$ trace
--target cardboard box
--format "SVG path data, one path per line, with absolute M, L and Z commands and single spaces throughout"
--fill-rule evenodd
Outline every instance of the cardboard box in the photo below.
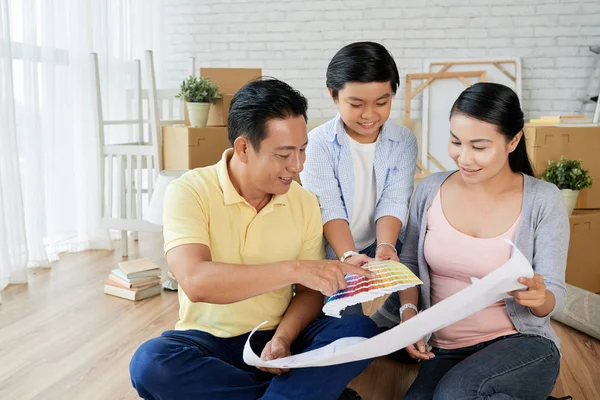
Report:
M 585 189 L 580 192 L 575 209 L 600 209 L 600 126 L 536 126 L 526 125 L 524 130 L 526 136 L 528 153 L 534 168 L 537 177 L 541 176 L 547 167 L 549 160 L 559 160 L 563 155 L 568 159 L 581 159 L 583 168 L 588 170 L 590 175 L 594 178 L 594 183 L 591 189 Z
M 229 113 L 229 109 L 233 95 L 231 94 L 224 94 L 217 102 L 215 105 L 211 105 L 208 118 L 207 126 L 227 126 L 227 121 Z M 187 121 L 185 125 L 189 125 Z
M 600 211 L 582 210 L 576 210 L 570 217 L 570 242 L 567 262 L 566 277 L 566 282 L 574 286 L 596 293 L 600 293 Z
M 192 169 L 212 165 L 218 162 L 221 158 L 224 151 L 231 147 L 228 138 L 227 127 L 213 127 L 197 128 L 186 126 L 164 126 L 162 130 L 163 142 L 163 161 L 164 169 L 169 170 L 177 170 Z
M 234 94 L 245 84 L 262 76 L 262 69 L 258 68 L 200 68 L 200 76 L 207 78 L 218 85 L 220 94 Z

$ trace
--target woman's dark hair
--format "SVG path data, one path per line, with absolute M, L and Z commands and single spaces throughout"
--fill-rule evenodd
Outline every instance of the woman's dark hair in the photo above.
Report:
M 326 87 L 332 89 L 332 96 L 337 99 L 339 91 L 343 89 L 344 85 L 349 82 L 359 82 L 363 83 L 378 82 L 390 82 L 393 94 L 395 94 L 398 88 L 400 79 L 396 64 L 392 56 L 389 52 L 383 45 L 373 42 L 357 42 L 348 45 L 339 50 L 333 57 L 328 66 L 326 76 Z
M 524 128 L 524 117 L 517 94 L 510 88 L 501 84 L 484 82 L 475 84 L 463 91 L 455 102 L 450 113 L 450 118 L 456 114 L 461 114 L 496 126 L 498 131 L 506 137 L 507 141 L 511 140 Z M 525 136 L 523 134 L 515 150 L 509 154 L 509 164 L 512 171 L 534 176 L 534 172 L 527 153 Z
M 231 144 L 240 136 L 246 137 L 257 152 L 260 148 L 260 144 L 267 134 L 266 129 L 267 122 L 272 119 L 284 119 L 301 116 L 307 121 L 307 100 L 302 94 L 283 81 L 266 77 L 261 80 L 252 81 L 241 88 L 234 96 L 230 104 L 228 120 L 228 138 Z

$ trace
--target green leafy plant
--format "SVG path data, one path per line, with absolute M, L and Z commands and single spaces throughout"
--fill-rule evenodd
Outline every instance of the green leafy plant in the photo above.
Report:
M 560 189 L 581 190 L 592 186 L 593 178 L 588 175 L 588 170 L 584 170 L 581 166 L 582 160 L 568 160 L 562 155 L 560 161 L 549 161 L 548 166 L 541 178 L 544 180 L 554 184 Z
M 215 104 L 218 98 L 220 98 L 218 90 L 218 85 L 212 82 L 207 78 L 190 76 L 185 80 L 183 81 L 180 87 L 180 92 L 175 96 L 189 103 L 210 103 Z

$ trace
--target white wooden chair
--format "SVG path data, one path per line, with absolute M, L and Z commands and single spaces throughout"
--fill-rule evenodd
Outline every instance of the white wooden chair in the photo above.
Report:
M 166 125 L 185 124 L 184 112 L 185 102 L 179 101 L 177 105 L 174 101 L 179 89 L 157 89 L 154 69 L 153 54 L 151 50 L 145 52 L 146 64 L 146 70 L 148 82 L 148 93 L 150 109 L 149 114 L 151 127 L 150 131 L 154 132 L 154 136 L 158 138 L 159 148 L 159 154 L 162 154 L 162 127 Z M 159 190 L 156 192 L 149 209 L 154 214 L 153 218 L 149 218 L 153 223 L 162 224 L 162 203 L 162 198 L 167 185 L 171 181 L 186 171 L 163 171 L 162 156 L 159 162 L 161 172 L 156 183 Z M 178 290 L 178 284 L 174 276 L 167 270 L 167 275 L 168 279 L 163 283 L 163 288 L 171 290 Z M 190 56 L 188 67 L 188 75 L 197 76 L 195 65 L 195 59 Z M 152 210 L 153 206 L 160 210 Z M 157 200 L 156 196 L 160 196 L 161 198 Z
M 166 125 L 176 125 L 185 123 L 184 111 L 185 103 L 175 97 L 179 92 L 179 88 L 169 89 L 157 89 L 153 57 L 153 53 L 150 49 L 145 52 L 146 70 L 148 85 L 148 96 L 150 108 L 149 113 L 150 125 L 155 137 L 159 138 L 159 154 L 162 154 L 162 127 Z M 190 57 L 188 63 L 188 75 L 196 76 L 195 57 Z M 160 170 L 163 170 L 162 157 L 159 161 Z
M 154 192 L 154 185 L 163 169 L 162 156 L 162 125 L 184 124 L 184 102 L 174 97 L 180 89 L 156 89 L 156 83 L 152 51 L 146 51 L 147 89 L 142 89 L 141 65 L 139 60 L 134 60 L 134 88 L 125 90 L 125 120 L 107 120 L 103 119 L 101 88 L 97 54 L 92 53 L 94 99 L 97 118 L 101 165 L 102 203 L 102 226 L 108 229 L 121 230 L 122 256 L 128 257 L 128 231 L 137 240 L 139 231 L 160 232 L 163 227 L 143 219 L 143 213 L 148 207 Z M 115 144 L 106 142 L 106 128 L 115 125 L 127 126 L 128 142 Z M 190 56 L 188 73 L 196 76 L 195 59 Z
M 141 65 L 139 60 L 134 60 L 135 81 L 134 98 L 136 105 L 135 115 L 129 119 L 119 120 L 105 120 L 103 115 L 99 67 L 97 54 L 91 53 L 93 86 L 93 96 L 97 119 L 100 157 L 100 166 L 102 190 L 101 209 L 102 227 L 121 231 L 122 249 L 122 257 L 128 257 L 128 231 L 136 233 L 140 231 L 160 232 L 163 227 L 145 221 L 142 217 L 143 210 L 147 207 L 153 192 L 153 185 L 160 170 L 159 138 L 155 136 L 155 130 L 150 129 L 146 138 L 144 132 L 144 120 L 143 116 L 144 102 L 141 86 Z M 133 140 L 122 143 L 107 143 L 106 136 L 107 128 L 111 126 L 129 126 L 134 133 Z

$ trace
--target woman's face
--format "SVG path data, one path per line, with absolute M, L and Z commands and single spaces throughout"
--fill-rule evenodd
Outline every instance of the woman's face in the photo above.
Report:
M 500 133 L 495 125 L 477 120 L 461 114 L 454 114 L 450 120 L 450 136 L 448 146 L 448 153 L 459 169 L 464 181 L 470 183 L 481 183 L 489 180 L 501 172 L 505 168 L 510 168 L 508 161 L 509 154 L 514 151 L 523 133 L 518 134 L 508 141 L 506 136 Z

